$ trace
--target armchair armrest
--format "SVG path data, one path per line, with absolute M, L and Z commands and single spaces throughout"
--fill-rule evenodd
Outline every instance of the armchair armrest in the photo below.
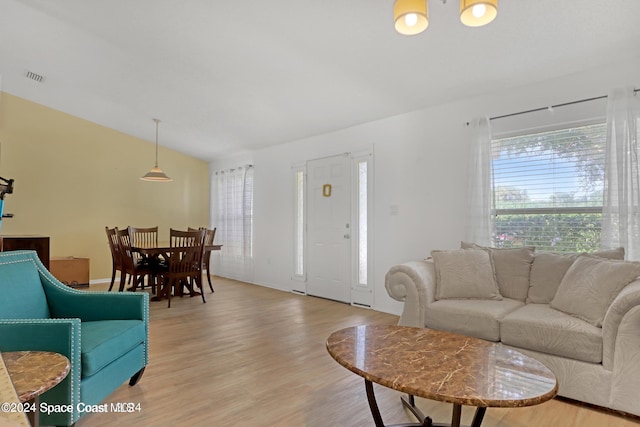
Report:
M 605 316 L 603 324 L 603 366 L 609 370 L 613 370 L 614 358 L 614 353 L 617 348 L 618 334 L 621 325 L 627 315 L 635 315 L 637 322 L 640 322 L 640 278 L 629 284 L 619 293 L 610 306 Z M 640 332 L 635 338 L 640 349 Z
M 80 398 L 81 365 L 80 361 L 81 337 L 80 332 L 81 328 L 79 319 L 0 319 L 0 351 L 4 352 L 15 351 L 47 351 L 59 353 L 68 358 L 70 362 L 70 372 L 63 381 L 40 397 L 41 402 L 45 402 L 51 405 L 71 405 L 72 410 L 56 415 L 59 422 L 65 425 L 70 425 L 78 419 L 79 415 L 77 408 Z
M 148 324 L 149 312 L 149 297 L 147 293 L 130 293 L 90 292 L 75 290 L 61 283 L 46 270 L 40 270 L 40 278 L 47 297 L 51 316 L 57 318 L 78 318 L 82 321 L 113 320 L 142 320 Z
M 408 326 L 425 327 L 425 319 L 427 306 L 435 300 L 435 292 L 436 280 L 434 263 L 430 260 L 424 261 L 413 261 L 394 266 L 388 271 L 385 277 L 385 286 L 389 295 L 396 300 L 404 302 L 404 309 L 398 324 Z

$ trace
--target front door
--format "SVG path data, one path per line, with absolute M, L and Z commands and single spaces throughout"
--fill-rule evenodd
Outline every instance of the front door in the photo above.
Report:
M 351 303 L 351 230 L 350 226 L 351 210 L 350 203 L 351 197 L 350 158 L 348 154 L 307 161 L 308 193 L 307 229 L 308 235 L 308 255 L 307 294 L 348 303 Z

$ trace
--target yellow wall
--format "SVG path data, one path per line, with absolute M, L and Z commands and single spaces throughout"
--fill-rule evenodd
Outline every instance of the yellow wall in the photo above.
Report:
M 15 218 L 3 219 L 1 231 L 3 235 L 26 234 L 38 234 L 50 236 L 50 256 L 73 256 L 90 258 L 91 280 L 111 278 L 111 259 L 104 227 L 132 225 L 142 227 L 159 226 L 161 240 L 168 240 L 169 228 L 185 229 L 189 226 L 207 226 L 209 215 L 209 176 L 208 163 L 160 146 L 158 157 L 160 166 L 174 181 L 169 183 L 144 182 L 138 179 L 153 166 L 155 153 L 154 144 L 2 92 L 0 99 L 0 176 L 15 179 L 14 194 L 5 196 L 5 213 L 13 213 Z

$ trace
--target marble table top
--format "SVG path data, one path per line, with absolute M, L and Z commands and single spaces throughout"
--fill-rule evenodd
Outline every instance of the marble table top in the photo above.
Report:
M 0 404 L 4 406 L 0 410 L 0 426 L 5 427 L 29 427 L 30 425 L 26 413 L 18 410 L 20 402 L 3 360 L 1 353 L 0 356 Z
M 70 367 L 69 360 L 64 356 L 58 353 L 38 351 L 19 351 L 15 352 L 3 352 L 2 357 L 19 398 L 20 402 L 26 402 L 38 396 L 61 382 L 68 374 Z
M 557 392 L 557 381 L 553 373 L 541 363 L 519 352 L 495 343 L 452 333 L 422 328 L 382 325 L 371 325 L 346 328 L 331 334 L 326 343 L 329 354 L 341 365 L 368 380 L 408 394 L 429 399 L 463 405 L 482 407 L 516 407 L 536 405 L 554 397 Z

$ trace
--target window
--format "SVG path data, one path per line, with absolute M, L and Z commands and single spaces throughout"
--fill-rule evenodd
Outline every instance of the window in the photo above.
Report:
M 358 231 L 357 235 L 358 239 L 358 285 L 368 285 L 368 178 L 368 161 L 357 161 L 357 175 L 358 197 Z
M 305 267 L 304 251 L 305 243 L 305 181 L 305 172 L 303 167 L 298 167 L 293 169 L 294 203 L 294 279 L 304 280 L 306 272 Z
M 599 249 L 600 241 L 604 183 L 604 156 L 606 140 L 606 124 L 600 123 L 492 140 L 493 193 L 494 197 L 495 219 L 494 247 L 507 247 L 525 245 L 535 246 L 538 250 L 567 251 L 594 251 Z
M 253 250 L 253 241 L 252 237 L 253 223 L 253 167 L 249 165 L 224 171 L 216 172 L 214 180 L 214 185 L 217 194 L 216 201 L 216 219 L 217 235 L 224 244 L 220 254 L 219 267 L 221 276 L 251 281 Z

